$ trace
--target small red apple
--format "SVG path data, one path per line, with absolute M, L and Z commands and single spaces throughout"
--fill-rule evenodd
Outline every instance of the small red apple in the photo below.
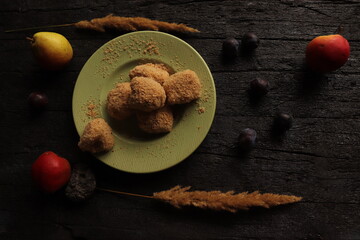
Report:
M 69 181 L 71 173 L 71 167 L 68 161 L 53 152 L 49 151 L 40 155 L 32 165 L 32 177 L 35 183 L 45 192 L 52 193 L 58 190 L 62 187 Z
M 306 52 L 306 62 L 309 67 L 314 71 L 323 73 L 330 72 L 336 70 L 342 66 L 346 63 L 349 57 L 350 53 L 350 47 L 348 42 L 342 35 L 337 34 L 333 35 L 320 36 L 315 38 L 307 45 Z

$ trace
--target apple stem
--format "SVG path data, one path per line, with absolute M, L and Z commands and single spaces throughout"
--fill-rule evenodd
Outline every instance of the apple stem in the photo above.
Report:
M 338 34 L 342 35 L 344 33 L 344 29 L 343 25 L 340 24 L 336 30 L 335 33 Z
M 68 24 L 52 25 L 43 26 L 33 27 L 17 29 L 7 30 L 5 30 L 5 33 L 17 32 L 29 30 L 33 30 L 45 28 L 59 27 L 63 27 L 70 26 L 74 25 L 74 23 L 70 23 Z

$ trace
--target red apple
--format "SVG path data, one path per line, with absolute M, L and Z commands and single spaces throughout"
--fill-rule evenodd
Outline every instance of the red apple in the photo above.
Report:
M 323 73 L 330 72 L 336 70 L 342 66 L 346 63 L 349 57 L 350 53 L 350 47 L 348 42 L 345 38 L 338 34 L 333 35 L 320 36 L 315 38 L 307 45 L 306 52 L 306 62 L 309 67 L 314 71 Z
M 71 173 L 71 167 L 68 161 L 53 152 L 49 151 L 40 155 L 32 165 L 32 177 L 35 183 L 45 192 L 52 193 L 58 190 L 62 187 L 69 181 Z

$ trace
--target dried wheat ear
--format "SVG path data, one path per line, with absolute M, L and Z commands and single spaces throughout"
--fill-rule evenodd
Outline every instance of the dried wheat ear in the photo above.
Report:
M 261 194 L 257 191 L 251 193 L 245 192 L 235 194 L 234 191 L 223 192 L 219 191 L 189 191 L 191 187 L 186 187 L 176 186 L 171 189 L 155 193 L 151 196 L 138 194 L 129 193 L 100 188 L 97 188 L 98 190 L 132 196 L 154 199 L 168 203 L 177 208 L 187 207 L 187 206 L 218 211 L 226 211 L 234 213 L 240 210 L 248 210 L 252 207 L 259 207 L 268 208 L 276 206 L 298 202 L 303 198 L 291 195 L 283 195 L 268 193 Z
M 172 23 L 162 21 L 147 19 L 149 18 L 137 17 L 125 17 L 115 16 L 111 14 L 101 18 L 95 18 L 89 21 L 86 20 L 80 21 L 74 24 L 76 28 L 87 29 L 92 30 L 100 32 L 104 32 L 108 29 L 124 31 L 152 30 L 156 31 L 173 32 L 200 32 L 197 29 L 189 27 L 184 24 L 180 24 Z
M 234 191 L 223 192 L 219 191 L 189 191 L 190 187 L 175 186 L 171 189 L 153 194 L 154 198 L 164 201 L 175 207 L 180 208 L 186 206 L 191 206 L 210 210 L 236 212 L 239 210 L 247 210 L 252 207 L 258 207 L 269 208 L 275 206 L 298 202 L 303 198 L 290 195 L 283 195 L 268 193 L 261 194 L 257 191 L 251 193 L 245 192 L 235 194 Z
M 130 31 L 148 30 L 168 32 L 192 33 L 201 32 L 194 28 L 189 27 L 184 24 L 171 23 L 163 21 L 153 20 L 147 18 L 139 17 L 125 17 L 115 16 L 111 14 L 101 18 L 96 18 L 89 20 L 84 20 L 74 23 L 52 25 L 31 27 L 26 28 L 14 29 L 4 31 L 7 33 L 47 28 L 75 26 L 77 28 L 82 29 L 86 29 L 100 32 L 104 32 L 107 30 Z

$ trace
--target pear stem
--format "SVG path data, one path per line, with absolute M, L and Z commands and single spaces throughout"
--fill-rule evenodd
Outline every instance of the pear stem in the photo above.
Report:
M 7 30 L 5 30 L 5 33 L 17 32 L 29 30 L 33 30 L 45 28 L 60 27 L 65 27 L 74 25 L 76 23 L 71 23 L 67 24 L 53 25 L 51 25 L 43 26 L 33 27 L 17 29 Z
M 118 191 L 102 188 L 97 187 L 96 189 L 101 191 L 115 193 L 125 195 L 138 197 L 147 198 L 153 199 L 154 197 L 152 196 L 137 194 L 124 192 Z

